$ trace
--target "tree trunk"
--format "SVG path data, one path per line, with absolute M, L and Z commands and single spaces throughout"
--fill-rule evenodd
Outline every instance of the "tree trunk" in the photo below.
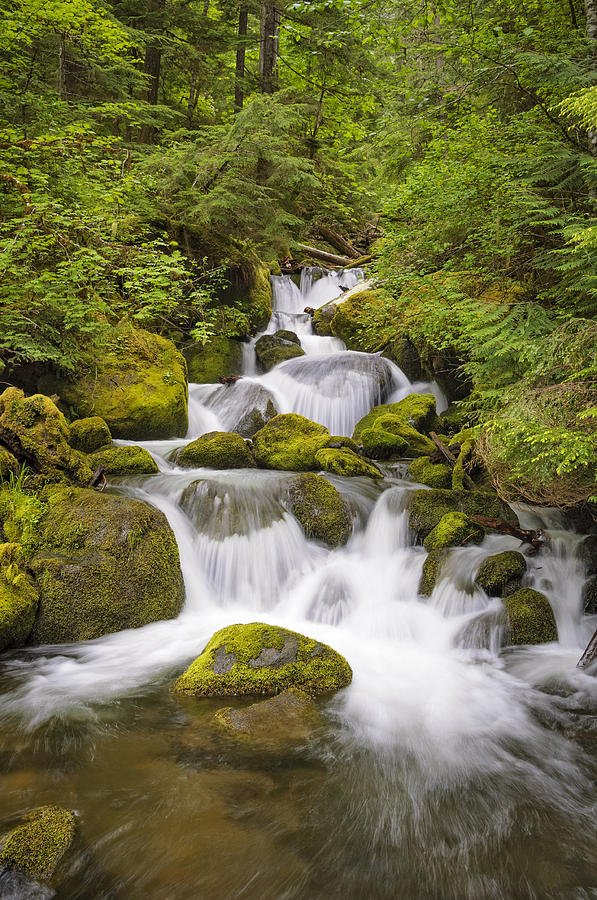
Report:
M 589 43 L 589 57 L 594 61 L 597 55 L 597 0 L 585 0 L 586 20 L 586 29 L 587 39 Z M 589 151 L 593 157 L 597 157 L 597 129 L 591 128 L 588 134 Z M 596 189 L 592 188 L 589 195 L 594 199 L 597 195 Z
M 61 100 L 64 100 L 66 96 L 66 86 L 65 63 L 65 42 L 64 35 L 61 34 L 59 40 L 58 63 L 58 94 Z
M 277 63 L 279 43 L 279 34 L 280 16 L 278 8 L 272 3 L 263 3 L 261 10 L 260 48 L 259 63 L 259 75 L 261 92 L 273 94 L 277 87 Z
M 350 265 L 353 261 L 351 258 L 338 256 L 307 245 L 297 244 L 296 246 L 301 250 L 307 253 L 311 256 L 315 258 L 331 265 L 345 267 Z
M 244 85 L 245 63 L 245 45 L 248 28 L 248 6 L 244 3 L 240 5 L 239 15 L 238 34 L 239 41 L 236 53 L 235 92 L 235 113 L 242 111 L 244 100 Z
M 146 46 L 144 68 L 144 72 L 148 77 L 148 84 L 145 94 L 145 100 L 152 105 L 157 105 L 158 97 L 162 51 L 158 41 L 149 41 Z M 148 23 L 155 34 L 159 34 L 163 18 L 163 12 L 165 8 L 165 0 L 148 0 Z M 141 142 L 146 143 L 153 143 L 155 135 L 155 128 L 150 125 L 144 125 L 141 130 Z

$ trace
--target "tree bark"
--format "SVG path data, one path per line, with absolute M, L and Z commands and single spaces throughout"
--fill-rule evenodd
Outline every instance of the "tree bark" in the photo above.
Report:
M 322 261 L 332 265 L 345 267 L 350 265 L 353 261 L 351 258 L 338 256 L 307 245 L 297 244 L 296 246 L 301 250 L 307 253 L 311 256 Z
M 61 100 L 66 99 L 66 85 L 65 62 L 65 38 L 61 33 L 59 41 L 58 64 L 58 94 Z
M 577 665 L 577 668 L 584 668 L 588 666 L 597 659 L 597 630 L 593 635 L 586 648 Z
M 161 70 L 161 61 L 162 51 L 158 41 L 149 41 L 146 45 L 144 68 L 144 72 L 148 77 L 148 84 L 145 94 L 145 100 L 152 105 L 156 105 L 158 100 L 159 83 Z M 166 0 L 148 0 L 148 23 L 155 34 L 159 34 Z M 141 128 L 141 142 L 146 143 L 153 143 L 155 136 L 155 126 L 146 125 Z
M 585 0 L 586 22 L 586 33 L 589 44 L 589 58 L 594 61 L 597 55 L 597 0 Z M 589 151 L 593 157 L 597 157 L 597 129 L 591 128 L 588 133 L 588 147 Z M 597 195 L 595 188 L 592 188 L 590 192 L 591 199 L 595 199 Z
M 245 44 L 248 28 L 248 6 L 242 2 L 239 11 L 238 35 L 239 41 L 236 53 L 235 88 L 235 112 L 237 113 L 242 110 L 244 102 L 244 84 L 245 62 Z
M 272 3 L 267 2 L 262 4 L 261 15 L 259 70 L 259 75 L 261 92 L 272 94 L 277 88 L 277 64 L 279 44 L 279 34 L 280 16 L 278 8 Z

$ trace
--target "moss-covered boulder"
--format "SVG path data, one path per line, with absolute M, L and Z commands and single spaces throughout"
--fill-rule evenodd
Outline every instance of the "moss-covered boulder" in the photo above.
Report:
M 426 485 L 433 488 L 446 489 L 450 489 L 452 485 L 452 469 L 447 464 L 439 463 L 433 464 L 428 456 L 424 456 L 413 460 L 409 467 L 409 475 L 412 480 L 418 483 Z
M 201 654 L 175 682 L 173 691 L 209 697 L 274 695 L 292 688 L 299 688 L 311 696 L 331 693 L 349 684 L 352 678 L 352 672 L 346 660 L 329 646 L 287 629 L 262 623 L 229 626 L 215 633 Z
M 480 544 L 484 538 L 485 534 L 483 527 L 475 523 L 466 514 L 459 512 L 451 512 L 444 515 L 436 526 L 427 536 L 424 541 L 424 547 L 429 552 L 449 547 L 457 547 L 472 544 Z
M 422 368 L 421 361 L 416 347 L 407 336 L 395 338 L 388 343 L 384 349 L 382 356 L 394 362 L 404 373 L 410 381 L 414 382 L 422 379 L 424 374 Z
M 212 720 L 219 730 L 242 744 L 259 750 L 272 751 L 286 750 L 290 745 L 304 743 L 310 739 L 320 720 L 316 705 L 308 694 L 296 688 L 292 688 L 271 698 L 254 703 L 247 707 L 236 709 L 228 707 L 218 710 Z
M 436 400 L 433 394 L 410 394 L 402 400 L 395 403 L 377 405 L 364 417 L 358 422 L 354 429 L 353 438 L 358 441 L 363 431 L 368 428 L 372 428 L 381 417 L 390 416 L 400 420 L 404 424 L 409 425 L 421 434 L 427 434 L 432 430 L 438 430 L 441 423 L 436 411 Z M 387 424 L 391 423 L 389 418 Z
M 225 377 L 239 373 L 242 369 L 242 345 L 239 341 L 221 336 L 214 336 L 205 345 L 197 343 L 185 348 L 183 353 L 187 363 L 189 383 L 217 383 L 221 376 Z
M 77 820 L 75 814 L 70 810 L 55 806 L 45 806 L 34 810 L 24 817 L 24 823 L 9 834 L 0 853 L 0 866 L 23 873 L 29 878 L 41 882 L 51 882 L 66 863 L 67 855 L 72 848 L 77 834 Z
M 94 469 L 101 465 L 105 466 L 106 475 L 129 475 L 156 474 L 159 470 L 155 460 L 145 448 L 138 446 L 108 446 L 90 455 L 89 460 Z
M 277 415 L 253 436 L 253 450 L 258 466 L 265 468 L 295 471 L 308 471 L 318 468 L 314 458 L 318 451 L 326 446 L 330 439 L 328 429 L 300 415 L 291 413 Z
M 553 612 L 549 602 L 545 595 L 529 588 L 522 588 L 504 600 L 508 618 L 508 632 L 507 639 L 509 644 L 516 645 L 538 644 L 557 641 L 557 628 Z
M 322 476 L 311 473 L 304 473 L 293 479 L 287 487 L 286 504 L 300 524 L 307 537 L 319 540 L 331 547 L 336 547 L 346 543 L 352 531 L 352 516 L 340 493 Z
M 48 508 L 40 524 L 38 549 L 29 564 L 40 595 L 39 609 L 29 640 L 34 644 L 88 640 L 123 629 L 143 626 L 151 622 L 176 617 L 184 604 L 184 589 L 176 541 L 164 514 L 145 503 L 120 496 L 76 488 L 54 487 L 45 491 Z
M 440 574 L 442 566 L 445 560 L 447 555 L 444 549 L 436 549 L 429 552 L 424 562 L 418 588 L 418 593 L 422 596 L 431 596 Z
M 526 559 L 520 552 L 511 550 L 487 557 L 481 564 L 475 577 L 476 582 L 489 596 L 498 597 L 506 597 L 516 592 L 521 586 L 522 579 L 527 569 Z
M 394 459 L 404 456 L 415 456 L 428 455 L 435 449 L 435 445 L 425 434 L 440 424 L 435 409 L 435 397 L 430 394 L 423 395 L 413 394 L 396 403 L 378 405 L 357 423 L 352 437 L 361 443 L 366 454 L 375 459 Z
M 318 451 L 315 455 L 315 464 L 317 468 L 338 475 L 346 477 L 355 477 L 362 476 L 374 478 L 383 478 L 382 472 L 371 462 L 359 456 L 349 448 L 334 449 L 326 447 Z
M 75 449 L 88 454 L 92 453 L 112 443 L 112 437 L 107 423 L 100 416 L 93 416 L 86 418 L 76 420 L 70 424 L 69 431 L 69 441 L 72 447 Z
M 292 332 L 286 331 L 279 331 L 274 334 L 270 334 L 264 335 L 258 339 L 255 345 L 255 352 L 259 361 L 264 369 L 268 371 L 278 364 L 287 360 L 306 355 L 304 351 L 301 347 L 297 335 Z
M 361 446 L 363 451 L 368 457 L 378 460 L 394 460 L 400 458 L 408 453 L 409 447 L 408 439 L 404 436 L 387 431 L 380 427 L 371 427 L 363 430 L 360 434 Z
M 329 337 L 333 336 L 331 328 L 331 322 L 336 311 L 336 306 L 332 303 L 328 303 L 314 311 L 312 318 L 312 326 L 313 330 L 316 335 Z
M 253 468 L 257 465 L 249 445 L 239 434 L 226 432 L 209 432 L 193 441 L 176 453 L 175 460 L 177 465 L 185 467 L 204 467 L 218 469 L 245 468 Z
M 32 629 L 39 602 L 39 594 L 22 567 L 22 549 L 19 543 L 0 543 L 0 650 L 20 647 L 24 645 Z
M 111 345 L 104 353 L 95 357 L 85 374 L 70 382 L 61 382 L 57 387 L 62 401 L 80 417 L 100 416 L 105 420 L 114 438 L 135 440 L 164 439 L 185 435 L 188 427 L 187 372 L 185 360 L 170 340 L 143 330 L 123 327 L 115 330 Z
M 0 445 L 0 482 L 9 480 L 11 475 L 18 475 L 20 467 L 18 461 L 15 456 L 6 449 Z
M 390 297 L 382 288 L 364 288 L 360 286 L 348 293 L 345 299 L 335 305 L 334 314 L 330 322 L 330 329 L 333 335 L 341 339 L 349 350 L 369 352 L 381 349 L 387 341 L 392 327 L 392 318 L 388 313 Z
M 71 447 L 69 442 L 70 432 L 66 419 L 51 399 L 40 393 L 26 398 L 23 392 L 15 388 L 8 388 L 0 397 L 0 434 L 3 445 L 13 452 L 35 472 L 40 473 L 48 480 L 70 480 L 80 484 L 89 484 L 93 473 L 85 456 Z
M 493 493 L 484 491 L 461 491 L 433 489 L 429 490 L 422 490 L 414 492 L 411 502 L 409 514 L 409 524 L 417 539 L 420 543 L 434 529 L 444 515 L 450 512 L 460 511 L 469 516 L 482 515 L 491 518 L 502 519 L 518 526 L 518 520 L 514 512 Z

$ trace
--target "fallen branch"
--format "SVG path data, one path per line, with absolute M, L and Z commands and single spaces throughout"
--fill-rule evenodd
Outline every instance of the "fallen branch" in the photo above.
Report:
M 523 544 L 528 544 L 533 548 L 533 552 L 536 553 L 549 545 L 549 538 L 542 529 L 532 530 L 524 530 L 503 520 L 491 518 L 481 515 L 474 515 L 470 517 L 476 523 L 500 533 L 509 535 L 518 538 Z
M 457 463 L 457 459 L 439 438 L 435 432 L 431 431 L 430 436 L 432 440 L 451 467 L 454 468 Z M 468 474 L 463 473 L 463 484 L 470 490 L 475 490 L 476 486 Z
M 577 668 L 585 668 L 595 661 L 597 658 L 597 631 L 595 631 L 579 661 L 577 664 Z
M 353 262 L 352 258 L 337 256 L 326 251 L 320 250 L 307 245 L 297 244 L 296 246 L 301 250 L 313 257 L 329 264 L 344 267 L 348 266 Z
M 353 259 L 358 259 L 360 255 L 358 251 L 344 237 L 328 226 L 320 225 L 317 229 L 321 237 L 337 250 L 346 254 Z

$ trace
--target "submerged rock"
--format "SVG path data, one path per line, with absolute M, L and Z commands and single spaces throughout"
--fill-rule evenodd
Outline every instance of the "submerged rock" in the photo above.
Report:
M 508 631 L 509 643 L 513 645 L 537 644 L 557 641 L 558 637 L 555 619 L 550 603 L 545 595 L 529 588 L 522 588 L 504 600 L 508 618 Z
M 29 640 L 35 644 L 88 640 L 123 629 L 143 626 L 151 622 L 177 617 L 184 603 L 184 588 L 176 541 L 164 514 L 145 503 L 120 496 L 76 488 L 56 487 L 46 490 L 48 509 L 39 527 L 39 548 L 29 564 L 40 595 L 39 609 Z
M 427 536 L 424 541 L 424 547 L 429 552 L 449 547 L 457 547 L 472 544 L 480 544 L 486 535 L 483 528 L 474 522 L 465 514 L 461 512 L 449 512 L 442 517 L 438 523 Z
M 284 750 L 291 744 L 303 743 L 311 738 L 314 730 L 319 723 L 319 714 L 316 706 L 308 694 L 296 688 L 291 688 L 269 699 L 260 701 L 242 709 L 235 709 L 228 707 L 218 710 L 213 717 L 214 724 L 229 736 L 260 750 Z
M 444 489 L 450 489 L 452 485 L 452 469 L 447 464 L 441 463 L 432 464 L 428 456 L 424 456 L 413 460 L 409 467 L 409 475 L 415 481 L 433 488 Z
M 103 464 L 107 475 L 117 475 L 156 474 L 159 470 L 155 460 L 145 448 L 138 446 L 108 446 L 89 456 L 90 462 L 94 469 Z
M 322 541 L 332 548 L 346 543 L 352 531 L 352 516 L 348 507 L 339 492 L 322 476 L 311 473 L 306 473 L 298 476 L 290 482 L 286 499 L 289 508 L 300 524 L 307 537 Z
M 482 515 L 492 518 L 502 519 L 518 526 L 518 520 L 515 513 L 493 493 L 482 491 L 461 491 L 432 489 L 415 491 L 411 501 L 409 516 L 409 524 L 418 541 L 422 542 L 437 525 L 443 516 L 450 512 L 460 511 L 469 516 Z
M 239 373 L 242 369 L 242 345 L 239 341 L 221 336 L 215 336 L 205 344 L 194 344 L 186 348 L 183 353 L 187 363 L 189 381 L 195 383 L 217 383 L 221 376 L 225 377 Z
M 520 588 L 523 576 L 527 569 L 527 564 L 524 556 L 520 552 L 511 550 L 487 557 L 481 564 L 475 577 L 476 582 L 489 596 L 498 597 L 506 597 L 514 593 Z
M 24 645 L 32 629 L 39 602 L 39 594 L 22 567 L 22 552 L 21 545 L 17 543 L 0 543 L 0 650 L 20 647 Z
M 175 682 L 173 691 L 209 697 L 255 695 L 275 695 L 296 686 L 311 696 L 331 693 L 349 684 L 352 678 L 352 672 L 346 660 L 329 646 L 295 632 L 283 628 L 262 623 L 230 626 L 215 633 L 201 654 Z
M 315 456 L 315 463 L 317 467 L 334 474 L 349 477 L 365 476 L 375 478 L 384 478 L 381 472 L 373 463 L 360 457 L 348 447 L 337 449 L 327 447 L 318 451 Z
M 328 429 L 300 415 L 292 413 L 277 415 L 253 436 L 253 448 L 257 464 L 264 468 L 297 471 L 306 471 L 316 468 L 315 456 L 318 450 L 326 446 L 330 438 Z
M 9 834 L 0 853 L 0 865 L 22 873 L 29 878 L 43 882 L 51 882 L 57 875 L 61 867 L 65 865 L 67 855 L 72 848 L 77 834 L 77 822 L 75 814 L 70 810 L 55 806 L 45 806 L 34 810 L 25 816 L 24 823 Z
M 258 488 L 238 484 L 234 485 L 210 479 L 197 479 L 185 488 L 180 499 L 180 506 L 193 523 L 197 531 L 215 540 L 224 540 L 231 536 L 249 535 L 260 529 L 269 528 L 273 523 L 281 520 L 284 513 L 281 504 L 273 494 L 264 492 Z
M 240 435 L 234 433 L 213 431 L 203 435 L 190 443 L 175 454 L 176 465 L 187 467 L 204 467 L 218 469 L 243 468 L 254 468 L 256 465 L 254 457 L 249 445 Z
M 69 442 L 74 449 L 79 450 L 87 454 L 95 452 L 101 448 L 111 444 L 112 438 L 108 425 L 100 416 L 93 416 L 82 419 L 78 419 L 71 423 L 69 430 Z
M 255 345 L 255 352 L 263 368 L 267 371 L 282 362 L 305 355 L 304 351 L 301 347 L 297 335 L 293 332 L 283 330 L 271 335 L 264 335 L 258 339 Z
M 447 555 L 444 549 L 434 549 L 429 552 L 424 562 L 421 576 L 418 587 L 418 593 L 422 596 L 431 596 L 440 574 L 442 565 Z

